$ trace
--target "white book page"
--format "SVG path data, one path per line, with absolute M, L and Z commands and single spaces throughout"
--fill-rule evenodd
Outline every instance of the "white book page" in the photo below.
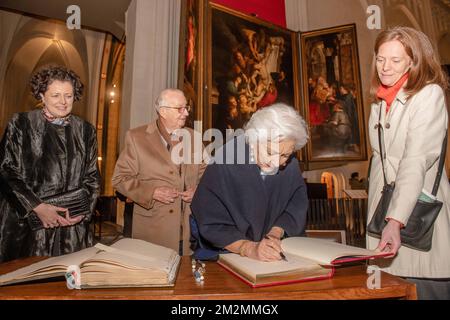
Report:
M 285 252 L 311 259 L 322 265 L 331 265 L 333 261 L 340 257 L 351 256 L 372 256 L 378 254 L 378 253 L 374 251 L 342 244 L 322 239 L 303 237 L 293 237 L 282 240 L 282 248 Z
M 285 254 L 288 261 L 280 260 L 281 261 L 266 262 L 253 259 L 247 257 L 243 257 L 237 254 L 224 254 L 220 255 L 220 259 L 238 268 L 242 272 L 255 277 L 258 275 L 263 275 L 275 273 L 279 273 L 291 271 L 299 269 L 304 270 L 308 270 L 313 269 L 318 267 L 318 264 L 313 261 L 297 256 L 287 253 Z
M 36 276 L 43 274 L 63 273 L 66 272 L 67 267 L 71 265 L 75 265 L 79 266 L 82 262 L 94 256 L 98 250 L 94 247 L 90 247 L 77 252 L 56 257 L 52 257 L 42 261 L 38 262 L 17 270 L 4 275 L 0 276 L 0 284 L 17 279 L 25 279 L 29 277 Z
M 100 252 L 94 257 L 85 262 L 85 265 L 90 265 L 107 263 L 111 263 L 135 269 L 153 269 L 162 270 L 166 272 L 170 272 L 172 266 L 176 261 L 177 253 L 172 249 L 150 243 L 142 240 L 125 238 L 118 241 L 109 247 L 101 246 L 103 251 Z

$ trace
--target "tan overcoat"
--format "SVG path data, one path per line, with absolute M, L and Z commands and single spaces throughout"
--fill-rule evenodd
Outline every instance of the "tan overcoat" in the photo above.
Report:
M 132 237 L 144 240 L 173 249 L 178 252 L 181 235 L 183 240 L 183 254 L 190 254 L 189 244 L 190 232 L 189 223 L 190 205 L 182 201 L 180 196 L 171 204 L 164 204 L 153 199 L 153 193 L 156 187 L 172 187 L 178 190 L 184 190 L 191 186 L 197 186 L 206 165 L 186 164 L 181 164 L 181 175 L 179 167 L 172 162 L 170 154 L 163 142 L 155 122 L 147 125 L 132 129 L 127 132 L 125 138 L 125 146 L 117 161 L 112 180 L 114 188 L 135 202 L 133 213 Z M 190 134 L 194 131 L 186 127 Z

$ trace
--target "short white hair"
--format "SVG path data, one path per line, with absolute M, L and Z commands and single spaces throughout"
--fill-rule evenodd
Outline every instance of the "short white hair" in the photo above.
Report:
M 184 92 L 181 90 L 174 88 L 167 88 L 160 92 L 159 96 L 158 97 L 155 102 L 155 107 L 158 112 L 159 112 L 159 109 L 163 106 L 169 106 L 169 102 L 167 98 L 167 96 L 174 93 L 178 93 L 184 96 Z
M 308 141 L 309 137 L 307 125 L 304 120 L 294 108 L 282 103 L 277 103 L 261 109 L 254 113 L 249 121 L 244 128 L 247 138 L 248 138 L 251 131 L 256 132 L 259 138 L 267 138 L 274 130 L 278 135 L 277 137 L 280 141 L 288 139 L 293 140 L 295 144 L 295 150 L 299 150 L 305 146 Z

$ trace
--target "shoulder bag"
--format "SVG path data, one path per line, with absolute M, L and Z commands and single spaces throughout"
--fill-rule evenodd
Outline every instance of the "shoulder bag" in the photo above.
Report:
M 434 223 L 442 207 L 443 203 L 437 200 L 436 197 L 440 182 L 444 165 L 446 152 L 447 140 L 447 132 L 446 132 L 440 156 L 438 170 L 432 192 L 433 199 L 422 192 L 411 214 L 405 227 L 400 230 L 401 240 L 402 245 L 416 250 L 425 251 L 429 251 L 432 246 L 432 240 L 434 228 Z M 387 211 L 395 188 L 395 182 L 387 183 L 384 162 L 386 155 L 384 145 L 381 141 L 382 137 L 381 131 L 382 127 L 380 123 L 382 108 L 380 108 L 379 122 L 377 123 L 379 145 L 384 181 L 384 185 L 381 198 L 376 208 L 373 216 L 368 226 L 368 231 L 369 235 L 380 238 L 383 230 L 387 223 L 386 218 Z

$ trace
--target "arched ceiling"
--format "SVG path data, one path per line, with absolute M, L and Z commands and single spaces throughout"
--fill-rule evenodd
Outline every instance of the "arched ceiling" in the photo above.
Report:
M 23 0 L 2 0 L 0 3 L 0 8 L 8 10 L 18 11 L 23 13 L 61 20 L 65 22 L 70 15 L 66 12 L 69 5 L 79 5 L 81 12 L 81 25 L 85 27 L 91 28 L 108 32 L 114 35 L 118 39 L 123 41 L 125 33 L 124 27 L 125 25 L 125 15 L 131 0 L 94 0 L 41 0 L 37 1 Z

